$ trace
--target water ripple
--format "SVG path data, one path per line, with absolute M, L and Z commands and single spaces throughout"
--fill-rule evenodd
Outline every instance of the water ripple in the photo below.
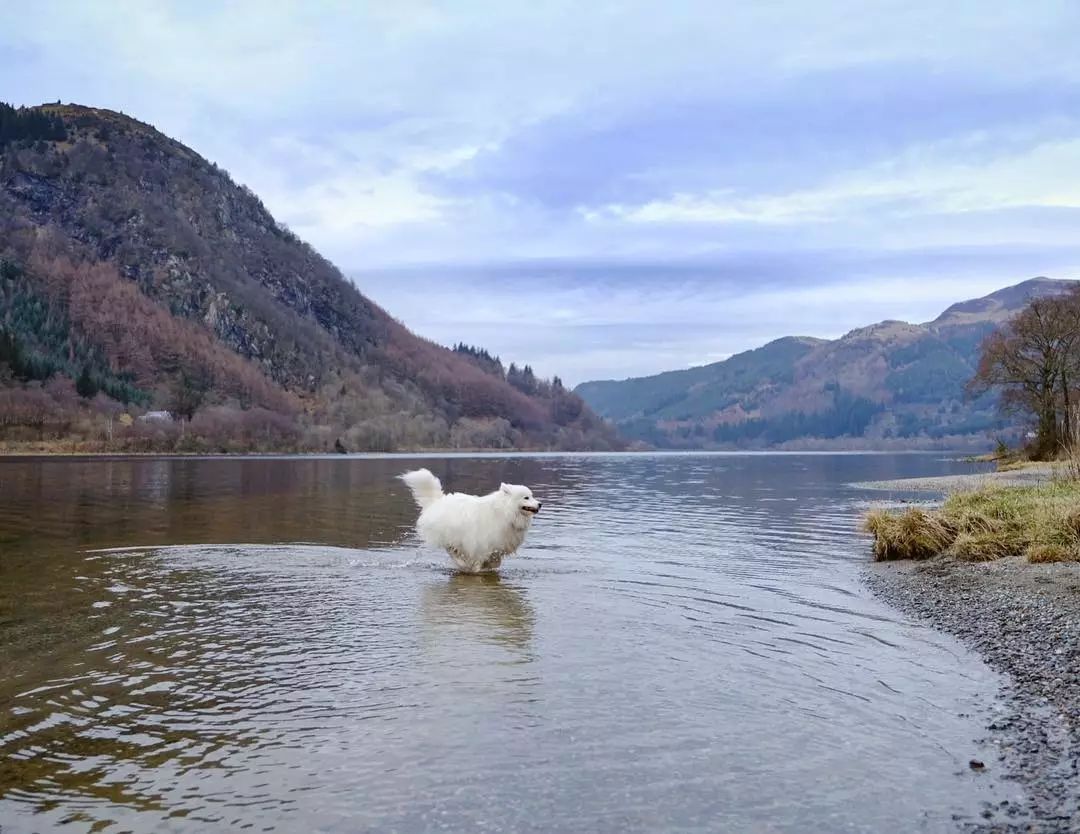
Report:
M 855 529 L 862 496 L 847 483 L 948 469 L 931 458 L 679 456 L 449 459 L 428 462 L 453 489 L 479 490 L 500 480 L 529 482 L 546 503 L 524 550 L 497 576 L 461 577 L 411 536 L 412 507 L 394 479 L 400 460 L 0 462 L 2 566 L 0 635 L 0 826 L 157 831 L 244 827 L 285 830 L 665 830 L 876 831 L 910 819 L 912 830 L 952 830 L 954 815 L 970 819 L 994 785 L 972 782 L 964 767 L 979 727 L 976 704 L 996 681 L 953 643 L 898 617 L 866 595 L 856 579 L 866 545 Z

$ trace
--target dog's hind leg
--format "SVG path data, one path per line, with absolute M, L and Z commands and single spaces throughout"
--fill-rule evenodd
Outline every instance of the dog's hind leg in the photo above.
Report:
M 494 554 L 485 559 L 480 568 L 480 572 L 488 572 L 498 570 L 501 565 L 502 559 L 503 558 L 502 554 Z
M 478 572 L 477 565 L 456 547 L 448 547 L 447 552 L 450 556 L 457 571 L 464 573 L 474 574 Z

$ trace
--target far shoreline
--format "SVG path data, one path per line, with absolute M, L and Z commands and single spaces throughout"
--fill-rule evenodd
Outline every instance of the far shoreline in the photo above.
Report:
M 199 459 L 287 459 L 306 458 L 317 459 L 444 458 L 477 457 L 499 458 L 504 457 L 731 457 L 750 456 L 941 456 L 959 461 L 976 463 L 970 450 L 912 449 L 869 449 L 743 449 L 739 450 L 691 449 L 565 450 L 527 449 L 428 449 L 393 451 L 324 452 L 308 451 L 250 451 L 222 452 L 200 451 L 131 451 L 0 449 L 0 460 L 41 459 L 129 459 L 152 458 Z M 903 479 L 895 481 L 868 482 L 852 484 L 859 487 L 877 489 L 903 489 L 887 485 L 932 479 Z M 945 477 L 970 477 L 962 475 Z
M 972 490 L 990 486 L 1028 486 L 1047 482 L 1054 477 L 1056 466 L 1052 463 L 1026 463 L 1016 468 L 940 476 L 903 478 L 887 480 L 859 482 L 852 485 L 861 489 L 897 492 L 921 492 L 942 494 L 960 490 Z M 988 465 L 991 461 L 972 461 L 972 464 Z

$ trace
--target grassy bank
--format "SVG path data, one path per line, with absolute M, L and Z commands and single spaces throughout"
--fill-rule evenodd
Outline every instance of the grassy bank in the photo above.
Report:
M 942 555 L 965 561 L 988 561 L 1009 556 L 1021 556 L 1032 562 L 1063 562 L 1080 561 L 1080 480 L 1061 480 L 1026 486 L 986 486 L 975 490 L 952 493 L 937 509 L 873 510 L 866 518 L 865 527 L 874 537 L 874 555 L 877 560 L 926 559 Z

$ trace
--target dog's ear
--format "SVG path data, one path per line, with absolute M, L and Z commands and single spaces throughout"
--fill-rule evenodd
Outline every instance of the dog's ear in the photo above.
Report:
M 500 483 L 500 490 L 507 494 L 511 494 L 511 485 L 504 483 Z

